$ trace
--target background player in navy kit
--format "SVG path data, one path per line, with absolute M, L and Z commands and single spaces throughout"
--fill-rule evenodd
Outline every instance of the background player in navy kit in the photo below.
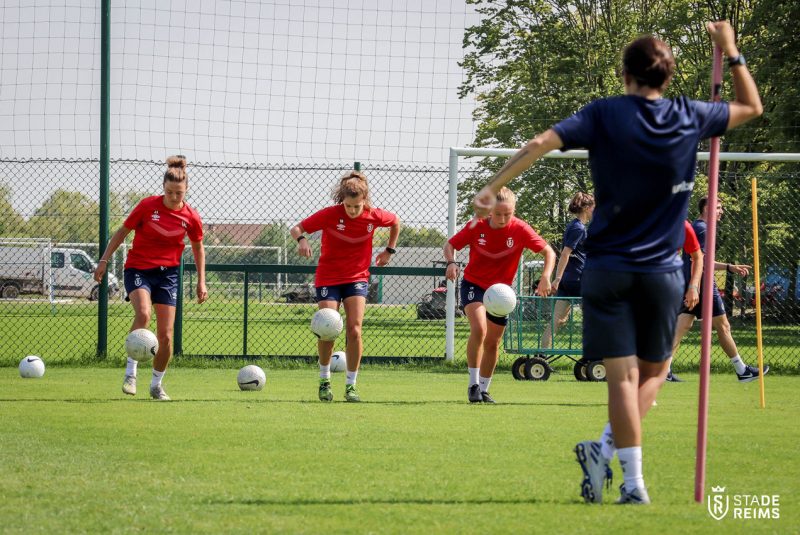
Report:
M 652 405 L 668 371 L 672 342 L 683 289 L 682 265 L 676 253 L 684 237 L 683 226 L 694 181 L 697 145 L 701 139 L 717 136 L 760 115 L 763 111 L 757 88 L 738 51 L 731 25 L 723 21 L 706 25 L 712 39 L 728 57 L 736 95 L 735 101 L 716 103 L 694 101 L 685 97 L 661 98 L 672 77 L 675 63 L 668 45 L 651 36 L 641 37 L 626 47 L 623 56 L 624 96 L 596 100 L 534 139 L 514 155 L 474 198 L 476 217 L 482 216 L 493 206 L 495 193 L 550 150 L 588 147 L 589 163 L 595 190 L 596 207 L 586 242 L 587 261 L 582 281 L 584 317 L 584 357 L 603 360 L 607 371 L 610 426 L 604 429 L 602 439 L 617 447 L 624 475 L 619 503 L 645 504 L 650 502 L 642 474 L 641 421 Z M 601 453 L 600 441 L 583 441 L 574 448 L 584 474 L 580 491 L 586 502 L 602 502 L 602 488 L 611 475 L 607 459 Z
M 549 295 L 551 289 L 550 280 L 555 263 L 555 254 L 551 247 L 524 221 L 514 216 L 516 197 L 509 189 L 504 187 L 495 195 L 496 202 L 488 218 L 473 224 L 468 224 L 446 242 L 444 249 L 444 256 L 447 263 L 446 277 L 454 282 L 459 274 L 454 252 L 470 245 L 469 258 L 461 285 L 461 301 L 470 323 L 470 334 L 467 345 L 467 358 L 469 374 L 468 400 L 472 403 L 495 403 L 488 391 L 498 358 L 499 345 L 507 322 L 507 317 L 497 317 L 488 313 L 483 304 L 483 295 L 488 287 L 497 283 L 510 285 L 513 281 L 522 253 L 526 248 L 545 257 L 543 272 L 537 288 L 538 295 Z
M 584 245 L 587 234 L 586 225 L 591 218 L 595 205 L 594 197 L 588 193 L 578 192 L 573 197 L 567 209 L 576 216 L 567 226 L 564 233 L 562 248 L 551 290 L 558 297 L 580 297 L 580 285 L 586 257 Z M 565 300 L 556 300 L 553 313 L 554 317 L 553 323 L 548 323 L 543 334 L 541 347 L 548 348 L 552 346 L 552 337 L 567 322 L 573 301 Z M 551 333 L 551 324 L 555 327 L 555 333 Z
M 712 290 L 713 294 L 712 325 L 717 334 L 720 346 L 729 358 L 740 382 L 749 382 L 758 378 L 759 374 L 758 368 L 746 364 L 738 353 L 737 347 L 731 333 L 731 329 L 724 306 L 715 281 Z M 692 326 L 695 318 L 702 319 L 701 304 L 691 307 L 685 306 L 681 309 L 676 328 L 673 347 L 673 356 L 677 352 L 681 339 Z M 706 223 L 710 214 L 707 197 L 702 197 L 698 203 L 699 217 L 691 224 L 701 245 L 705 253 Z M 751 266 L 715 262 L 715 270 L 723 270 L 743 276 L 748 275 Z M 721 201 L 717 205 L 717 222 L 721 219 L 723 211 Z M 765 375 L 769 370 L 769 366 L 765 365 L 764 370 Z M 687 260 L 684 256 L 684 267 L 685 273 Z M 700 287 L 701 296 L 704 289 Z

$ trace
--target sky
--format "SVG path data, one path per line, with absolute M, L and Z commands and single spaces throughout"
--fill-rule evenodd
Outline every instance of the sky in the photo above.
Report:
M 447 165 L 447 147 L 471 143 L 474 132 L 472 99 L 459 100 L 457 93 L 464 74 L 460 66 L 464 28 L 479 20 L 464 0 L 298 0 L 276 1 L 171 0 L 111 1 L 111 158 L 162 161 L 168 154 L 185 153 L 191 162 L 256 163 L 339 163 L 357 160 L 374 164 Z M 0 158 L 95 158 L 99 157 L 100 59 L 100 0 L 27 0 L 1 3 L 0 12 Z

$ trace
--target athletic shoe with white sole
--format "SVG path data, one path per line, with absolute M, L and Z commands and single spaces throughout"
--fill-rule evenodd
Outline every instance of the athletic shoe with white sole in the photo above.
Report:
M 152 399 L 160 401 L 170 401 L 171 399 L 164 390 L 161 385 L 155 386 L 150 386 L 150 395 Z
M 132 375 L 126 375 L 123 382 L 122 387 L 122 391 L 124 394 L 133 396 L 137 394 L 137 389 L 136 376 Z
M 624 482 L 620 487 L 620 491 L 621 495 L 619 499 L 616 503 L 619 504 L 646 505 L 651 503 L 647 490 L 644 488 L 637 488 L 629 492 L 624 488 Z
M 737 373 L 738 381 L 742 383 L 750 382 L 757 379 L 759 376 L 759 368 L 751 366 L 746 366 L 745 371 L 741 374 Z M 764 376 L 768 373 L 770 369 L 768 365 L 764 365 Z
M 329 402 L 333 401 L 333 395 L 330 380 L 326 379 L 320 379 L 319 388 L 319 392 L 318 394 L 320 401 Z
M 348 402 L 360 402 L 361 400 L 355 385 L 346 385 L 345 390 L 345 400 Z
M 612 472 L 606 460 L 601 453 L 601 446 L 600 442 L 592 441 L 584 441 L 577 444 L 574 449 L 578 461 L 582 469 L 584 476 L 581 486 L 581 495 L 584 499 L 586 503 L 602 503 L 602 499 L 603 487 L 610 488 L 613 476 Z

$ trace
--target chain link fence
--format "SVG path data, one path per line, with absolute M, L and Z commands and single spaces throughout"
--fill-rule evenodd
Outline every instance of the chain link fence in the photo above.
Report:
M 188 201 L 203 216 L 208 263 L 253 267 L 208 273 L 209 301 L 199 306 L 193 299 L 195 276 L 188 268 L 184 274 L 181 348 L 186 355 L 219 355 L 314 356 L 316 343 L 307 326 L 315 308 L 310 267 L 316 260 L 301 259 L 287 230 L 304 217 L 331 203 L 330 194 L 338 179 L 352 165 L 242 165 L 190 164 Z M 49 363 L 96 362 L 98 307 L 91 271 L 100 252 L 97 243 L 99 212 L 97 200 L 99 164 L 89 160 L 5 160 L 0 160 L 0 265 L 4 277 L 0 293 L 0 365 L 14 365 L 26 354 L 39 354 Z M 763 165 L 724 163 L 719 182 L 725 212 L 719 224 L 717 259 L 724 262 L 753 265 L 753 253 L 750 182 L 758 178 L 761 280 L 718 272 L 717 278 L 740 352 L 747 362 L 755 362 L 755 294 L 761 292 L 765 361 L 778 369 L 798 370 L 800 359 L 800 273 L 798 267 L 799 239 L 794 229 L 800 223 L 799 164 Z M 379 357 L 443 357 L 445 349 L 442 248 L 447 228 L 448 171 L 443 167 L 365 166 L 375 205 L 397 212 L 404 226 L 391 266 L 413 268 L 410 272 L 373 275 L 364 325 L 364 355 Z M 112 233 L 141 198 L 160 192 L 164 163 L 121 159 L 111 163 L 111 224 Z M 518 214 L 530 222 L 558 250 L 564 225 L 569 221 L 564 206 L 575 189 L 558 185 L 555 201 L 536 199 L 522 188 Z M 122 362 L 124 337 L 130 327 L 133 312 L 124 300 L 122 269 L 129 245 L 121 246 L 110 265 L 112 295 L 109 300 L 109 362 Z M 699 331 L 697 326 L 684 341 L 676 357 L 676 370 L 696 367 L 699 357 Z M 539 256 L 525 253 L 519 293 L 530 294 Z M 468 329 L 465 318 L 456 316 L 456 360 L 463 360 Z M 700 176 L 689 217 L 696 217 L 696 200 L 706 188 Z M 713 353 L 714 365 L 725 365 L 726 358 L 716 344 Z M 375 251 L 385 247 L 387 233 L 376 232 Z M 460 172 L 461 176 L 478 176 L 473 165 Z M 25 279 L 17 288 L 8 282 L 10 276 Z M 318 236 L 312 236 L 312 249 L 319 254 Z M 508 352 L 501 361 L 508 364 L 517 356 Z M 192 262 L 188 247 L 185 262 Z M 458 260 L 467 260 L 463 250 Z

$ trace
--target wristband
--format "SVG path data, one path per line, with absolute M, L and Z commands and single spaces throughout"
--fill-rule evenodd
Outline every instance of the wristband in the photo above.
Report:
M 108 262 L 108 260 L 104 259 L 100 259 L 99 258 L 98 263 L 103 262 L 109 263 Z
M 730 264 L 728 264 L 730 263 L 726 264 L 726 272 L 728 273 L 732 273 L 730 269 Z
M 299 242 L 304 239 L 307 239 L 305 235 L 301 235 L 297 238 L 297 242 Z
M 453 260 L 449 261 L 445 264 L 448 266 L 451 264 L 457 264 L 457 262 Z
M 699 292 L 699 290 L 697 286 L 693 285 L 689 285 L 687 289 L 694 289 L 694 290 Z
M 732 57 L 728 59 L 728 64 L 729 68 L 730 68 L 741 65 L 741 66 L 745 66 L 746 64 L 745 58 L 743 55 L 739 54 L 738 56 Z
M 387 246 L 385 249 L 389 254 L 394 254 L 396 253 L 396 249 Z

